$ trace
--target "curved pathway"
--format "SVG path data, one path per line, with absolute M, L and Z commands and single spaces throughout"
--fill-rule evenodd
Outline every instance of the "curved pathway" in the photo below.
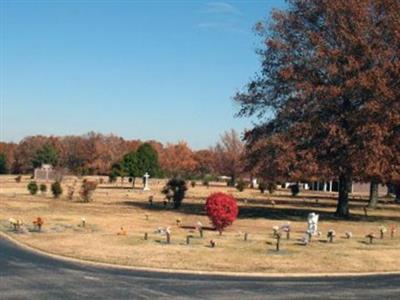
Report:
M 231 299 L 383 299 L 400 299 L 400 275 L 384 275 L 355 277 L 273 278 L 258 278 L 205 275 L 190 275 L 128 270 L 101 267 L 64 261 L 26 250 L 0 236 L 0 299 Z

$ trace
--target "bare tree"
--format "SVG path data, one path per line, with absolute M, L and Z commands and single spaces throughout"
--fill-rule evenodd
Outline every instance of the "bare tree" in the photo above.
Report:
M 221 175 L 225 175 L 230 176 L 229 186 L 234 186 L 237 178 L 243 170 L 243 159 L 244 145 L 239 136 L 237 132 L 233 129 L 229 130 L 231 131 L 227 131 L 221 136 L 220 140 L 214 148 L 216 160 L 216 169 Z

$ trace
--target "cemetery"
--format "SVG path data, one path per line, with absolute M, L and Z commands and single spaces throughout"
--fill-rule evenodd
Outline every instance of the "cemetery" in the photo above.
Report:
M 334 218 L 337 193 L 320 191 L 302 190 L 294 198 L 289 189 L 279 188 L 272 194 L 247 186 L 241 191 L 222 182 L 186 184 L 186 189 L 179 191 L 180 181 L 151 178 L 146 173 L 141 184 L 136 184 L 135 189 L 127 180 L 123 183 L 118 180 L 110 184 L 105 177 L 90 176 L 86 177 L 65 176 L 58 188 L 50 181 L 38 181 L 40 192 L 32 186 L 31 176 L 22 176 L 18 183 L 12 175 L 0 176 L 0 231 L 29 246 L 48 252 L 86 260 L 141 267 L 206 271 L 275 273 L 324 273 L 394 271 L 399 270 L 400 236 L 396 231 L 400 226 L 400 207 L 394 203 L 392 198 L 382 196 L 376 210 L 367 210 L 368 194 L 351 194 L 350 199 L 351 217 L 344 220 Z M 176 208 L 174 203 L 180 192 L 185 196 Z

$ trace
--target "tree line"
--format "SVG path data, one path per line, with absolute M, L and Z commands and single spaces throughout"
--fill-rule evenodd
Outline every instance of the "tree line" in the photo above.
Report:
M 70 173 L 78 175 L 97 175 L 118 176 L 125 175 L 129 177 L 142 177 L 146 171 L 152 176 L 161 177 L 181 176 L 190 177 L 197 177 L 227 175 L 236 178 L 242 173 L 242 164 L 243 144 L 237 132 L 232 130 L 221 135 L 221 140 L 213 147 L 200 150 L 192 150 L 186 142 L 171 143 L 163 144 L 157 141 L 126 140 L 113 134 L 108 135 L 92 132 L 79 136 L 30 136 L 23 139 L 18 143 L 10 143 L 0 142 L 0 174 L 25 174 L 32 173 L 34 169 L 44 164 L 50 164 L 57 168 L 67 169 Z

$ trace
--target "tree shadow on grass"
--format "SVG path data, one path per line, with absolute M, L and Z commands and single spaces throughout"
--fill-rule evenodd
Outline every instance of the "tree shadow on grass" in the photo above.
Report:
M 314 207 L 312 208 L 307 207 L 301 208 L 287 208 L 269 207 L 258 205 L 247 206 L 243 205 L 239 209 L 238 219 L 244 219 L 261 218 L 274 220 L 303 221 L 307 220 L 308 214 L 314 212 L 320 215 L 320 220 L 330 220 L 328 221 L 342 220 L 354 222 L 364 221 L 365 222 L 388 221 L 400 222 L 400 217 L 388 216 L 370 216 L 366 217 L 363 215 L 353 214 L 349 217 L 345 219 L 334 216 L 335 207 L 333 205 L 331 213 Z M 178 213 L 192 215 L 199 215 L 204 216 L 206 215 L 203 204 L 197 203 L 183 203 L 181 207 L 178 209 L 165 208 L 162 203 L 153 203 L 152 207 L 147 202 L 127 201 L 122 201 L 115 204 L 119 205 L 132 206 L 150 211 L 172 211 Z
M 141 187 L 123 186 L 103 186 L 99 187 L 99 190 L 133 190 L 131 189 L 138 190 L 142 190 L 142 188 Z

